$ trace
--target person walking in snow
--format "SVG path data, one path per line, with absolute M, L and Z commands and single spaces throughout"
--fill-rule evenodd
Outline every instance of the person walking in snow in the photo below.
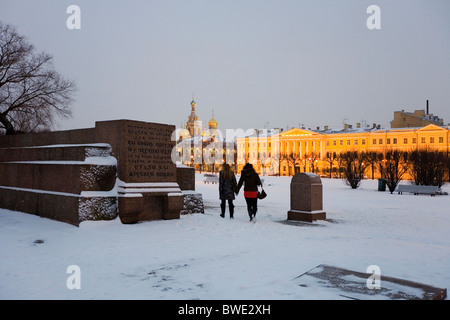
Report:
M 262 184 L 259 176 L 254 169 L 252 164 L 247 163 L 241 172 L 241 176 L 239 180 L 236 193 L 237 194 L 244 183 L 244 197 L 246 201 L 247 205 L 247 210 L 251 222 L 255 218 L 257 210 L 257 200 L 258 186 L 262 186 Z
M 234 206 L 233 201 L 235 198 L 235 192 L 237 188 L 237 184 L 235 175 L 228 163 L 224 163 L 221 170 L 219 174 L 219 192 L 221 203 L 221 217 L 224 218 L 226 209 L 226 201 L 228 201 L 229 211 L 231 220 L 233 219 L 234 211 Z

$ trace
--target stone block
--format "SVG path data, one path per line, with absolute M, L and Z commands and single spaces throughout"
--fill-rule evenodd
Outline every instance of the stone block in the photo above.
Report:
M 100 196 L 97 192 L 97 194 L 90 196 L 79 196 L 78 215 L 80 222 L 88 220 L 90 221 L 105 220 L 111 220 L 115 219 L 118 215 L 118 201 L 117 196 L 113 195 L 107 196 Z
M 168 220 L 174 219 L 178 219 L 180 218 L 181 210 L 183 209 L 184 201 L 184 197 L 182 193 L 169 193 L 167 196 L 163 197 L 164 210 L 163 213 L 163 219 Z
M 183 214 L 204 213 L 204 205 L 203 201 L 202 194 L 198 192 L 192 191 L 186 190 L 188 191 L 182 191 L 184 197 L 183 210 L 182 208 L 181 214 Z
M 193 167 L 189 167 L 184 165 L 177 165 L 176 170 L 176 172 L 177 182 L 181 190 L 195 190 L 195 170 Z
M 112 194 L 106 193 L 103 197 L 101 193 L 91 196 L 85 196 L 73 194 L 67 194 L 51 192 L 35 191 L 30 190 L 5 187 L 0 187 L 0 207 L 5 209 L 37 215 L 42 217 L 56 220 L 78 226 L 82 222 L 88 220 L 112 220 L 116 218 L 118 214 L 117 205 L 117 197 Z
M 298 173 L 291 179 L 290 190 L 290 209 L 288 212 L 288 220 L 294 220 L 310 222 L 317 220 L 326 220 L 326 214 L 323 210 L 323 206 L 322 185 L 320 177 L 316 174 L 312 173 Z
M 0 185 L 5 186 L 27 189 L 51 191 L 66 193 L 79 194 L 83 191 L 109 191 L 114 188 L 116 177 L 116 165 L 92 165 L 81 162 L 77 163 L 63 163 L 57 162 L 53 163 L 43 162 L 7 162 L 5 163 L 0 163 Z
M 85 161 L 86 158 L 95 157 L 105 157 L 110 155 L 111 151 L 111 145 L 98 143 L 96 144 L 70 145 L 35 146 L 23 148 L 13 147 L 15 148 L 4 148 L 0 149 L 0 162 L 37 161 Z
M 122 223 L 129 224 L 136 223 L 140 221 L 140 215 L 144 207 L 144 199 L 142 194 L 137 194 L 130 196 L 131 195 L 124 196 L 126 195 L 119 195 L 118 200 L 118 205 L 119 217 Z

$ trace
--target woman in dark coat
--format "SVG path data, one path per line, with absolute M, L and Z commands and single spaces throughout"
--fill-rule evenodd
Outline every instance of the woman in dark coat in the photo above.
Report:
M 236 178 L 229 164 L 225 163 L 222 167 L 222 169 L 219 174 L 219 193 L 221 201 L 221 217 L 224 218 L 225 216 L 226 205 L 226 201 L 228 201 L 230 216 L 233 220 L 234 210 L 234 206 L 233 201 L 235 198 L 235 193 L 237 185 Z
M 257 200 L 258 186 L 262 186 L 262 184 L 259 176 L 256 172 L 251 164 L 247 163 L 241 172 L 241 176 L 237 188 L 237 194 L 244 183 L 244 196 L 247 204 L 247 208 L 249 216 L 251 221 L 253 220 L 256 214 L 257 210 Z

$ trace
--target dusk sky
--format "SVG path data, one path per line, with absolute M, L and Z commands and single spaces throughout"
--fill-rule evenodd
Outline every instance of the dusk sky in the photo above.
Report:
M 178 126 L 187 121 L 193 93 L 197 104 L 197 115 L 205 123 L 211 118 L 212 110 L 221 130 L 236 128 L 293 127 L 297 126 L 342 128 L 344 123 L 377 123 L 387 128 L 395 110 L 412 111 L 425 108 L 426 100 L 430 100 L 430 112 L 444 119 L 445 124 L 450 123 L 450 1 L 446 0 L 375 0 L 319 1 L 279 0 L 186 0 L 182 1 L 152 0 L 145 1 L 61 0 L 0 0 L 0 21 L 16 26 L 19 33 L 25 35 L 37 50 L 53 54 L 55 67 L 63 76 L 76 82 L 78 88 L 73 106 L 73 118 L 60 122 L 59 130 L 93 127 L 98 120 L 127 119 L 174 124 Z M 65 25 L 69 15 L 66 10 L 69 5 L 77 5 L 81 10 L 81 29 L 70 29 Z M 372 15 L 365 12 L 370 5 L 378 5 L 381 11 L 379 30 L 369 30 L 365 22 Z

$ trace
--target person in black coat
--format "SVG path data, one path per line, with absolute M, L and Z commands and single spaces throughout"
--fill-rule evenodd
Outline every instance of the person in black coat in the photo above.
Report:
M 233 219 L 234 211 L 234 206 L 233 201 L 235 198 L 235 193 L 237 186 L 236 178 L 229 164 L 224 163 L 221 170 L 219 174 L 219 194 L 221 201 L 221 217 L 224 218 L 226 209 L 226 201 L 228 201 L 229 210 L 230 214 L 230 218 Z
M 262 184 L 259 176 L 254 169 L 252 164 L 247 163 L 241 172 L 241 176 L 239 180 L 236 193 L 238 193 L 244 183 L 244 196 L 247 204 L 247 208 L 250 219 L 251 222 L 255 217 L 257 210 L 257 200 L 258 186 L 262 186 Z

